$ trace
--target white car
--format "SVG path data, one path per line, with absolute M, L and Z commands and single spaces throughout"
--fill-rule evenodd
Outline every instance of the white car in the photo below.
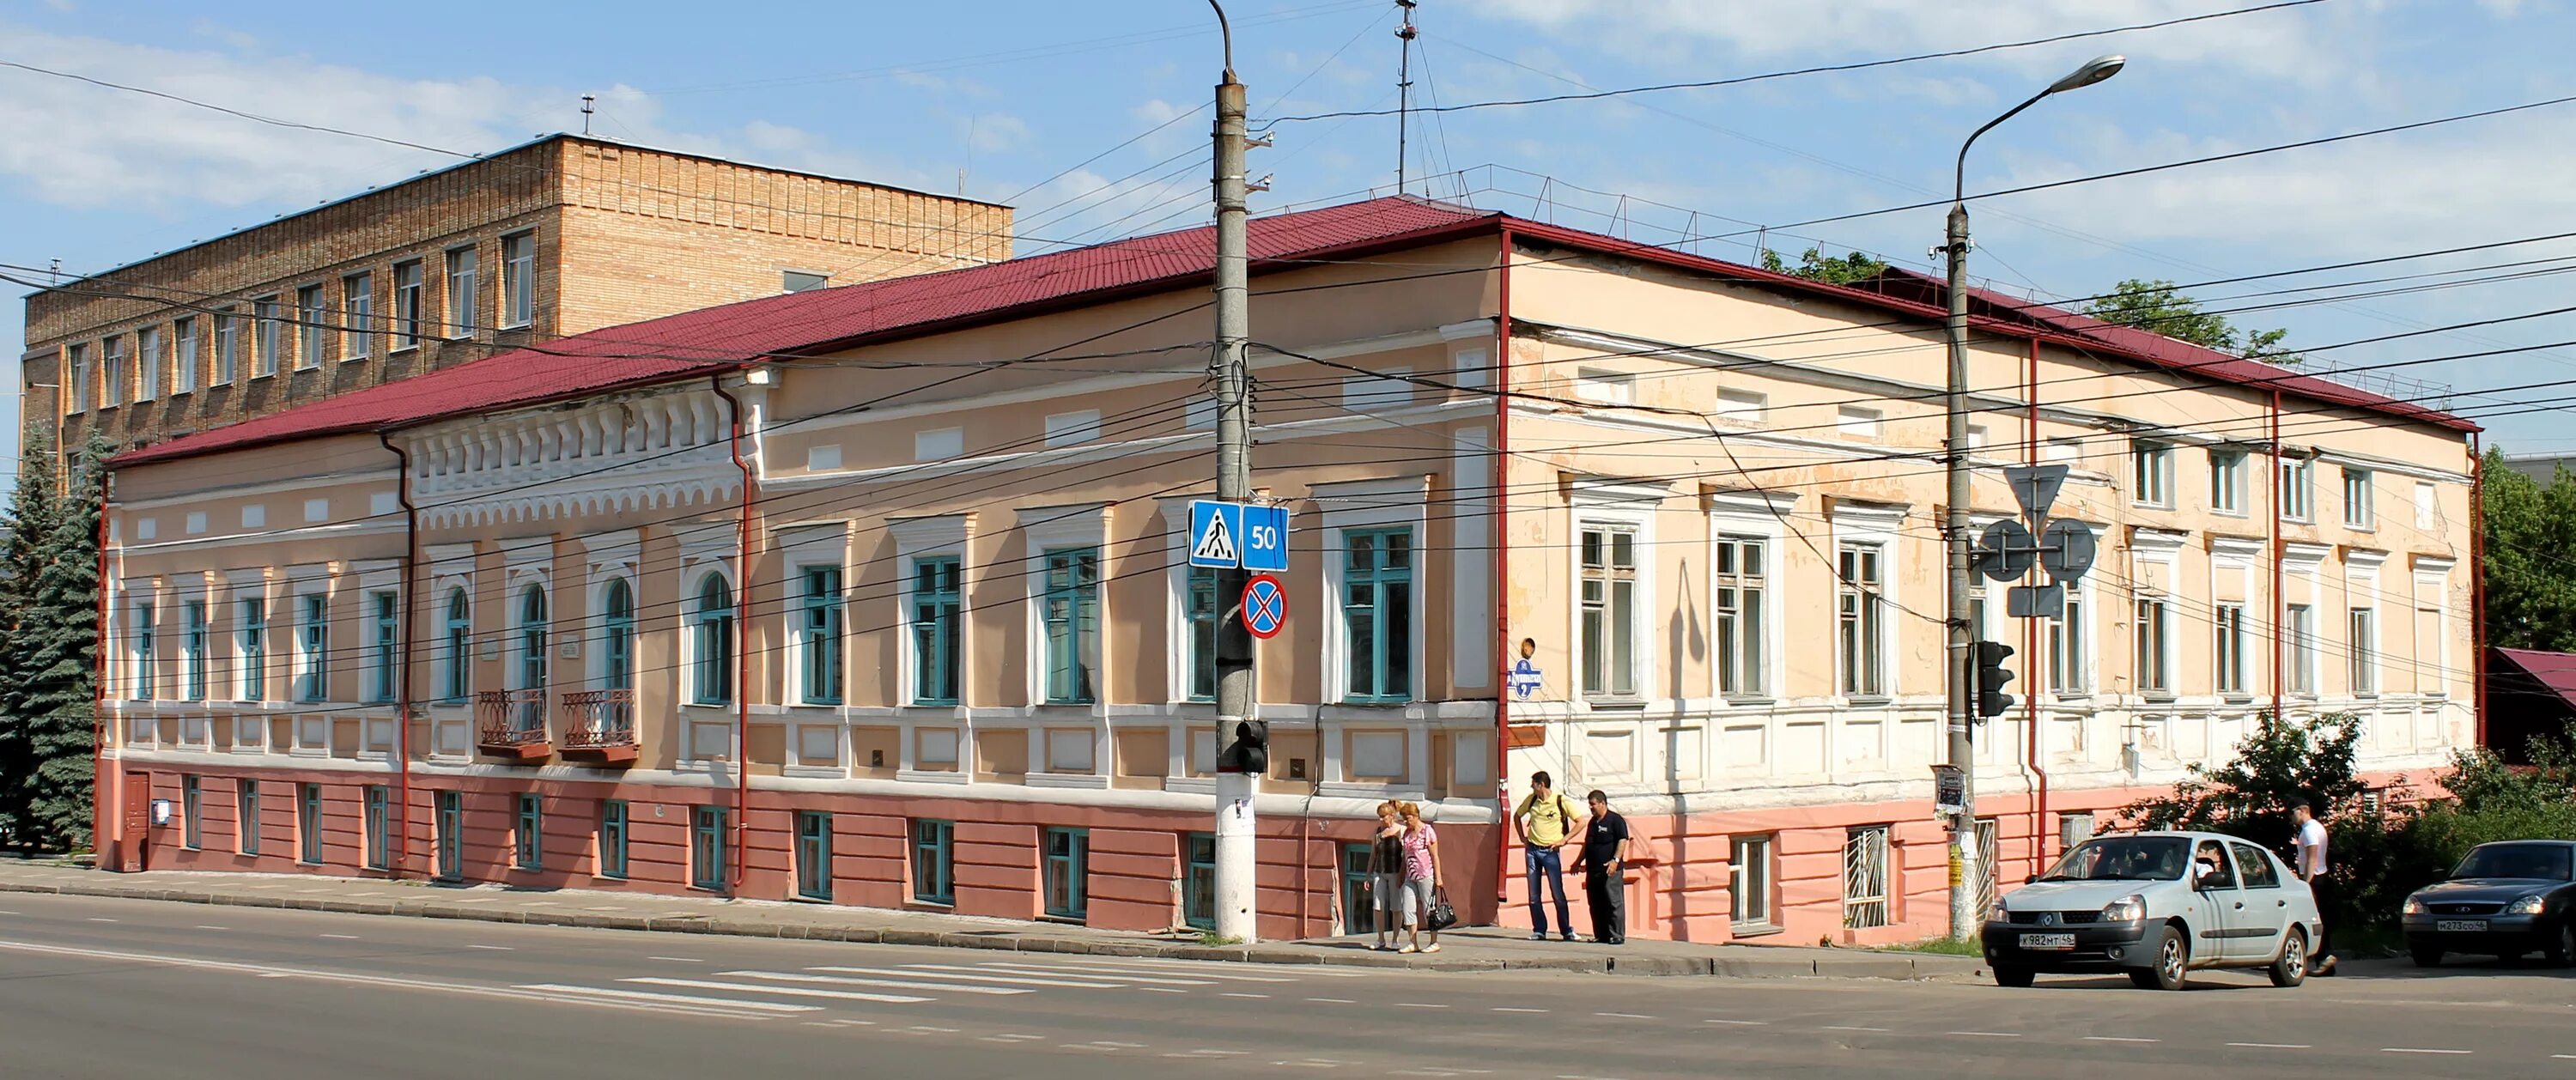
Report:
M 2265 968 L 2275 986 L 2297 986 L 2307 976 L 2323 928 L 2312 891 L 2273 854 L 2247 841 L 2214 833 L 2148 832 L 2098 837 L 2068 851 L 2050 871 L 2002 897 L 1983 930 L 1983 951 L 1998 985 L 2029 987 L 2038 973 L 2122 970 L 2141 988 L 2181 989 L 2191 968 Z

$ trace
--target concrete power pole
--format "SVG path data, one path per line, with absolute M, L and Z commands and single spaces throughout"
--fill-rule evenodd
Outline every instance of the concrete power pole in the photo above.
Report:
M 1971 636 L 1971 536 L 1967 390 L 1968 369 L 1967 348 L 1968 306 L 1965 261 L 1969 240 L 1969 220 L 1963 202 L 1954 202 L 1947 219 L 1945 250 L 1947 255 L 1946 510 L 1947 609 L 1946 614 L 1947 760 L 1961 775 L 1959 808 L 1948 832 L 1949 876 L 1949 923 L 1951 938 L 1964 940 L 1979 931 L 1975 860 L 1988 854 L 1975 850 L 1974 761 L 1971 731 L 1975 708 L 1968 664 Z
M 1213 180 L 1216 216 L 1216 250 L 1214 268 L 1215 344 L 1212 365 L 1217 405 L 1217 499 L 1245 503 L 1252 496 L 1250 416 L 1246 354 L 1248 331 L 1246 129 L 1246 91 L 1232 69 L 1230 32 L 1221 7 L 1212 0 L 1225 33 L 1226 62 L 1223 81 L 1217 86 Z M 1266 726 L 1257 719 L 1251 634 L 1238 617 L 1220 617 L 1216 633 L 1218 741 L 1236 741 L 1219 762 L 1215 790 L 1215 932 L 1220 937 L 1246 942 L 1256 940 L 1255 881 L 1257 869 L 1255 799 L 1266 763 Z M 1242 595 L 1247 575 L 1240 569 L 1218 570 L 1217 594 L 1221 612 Z

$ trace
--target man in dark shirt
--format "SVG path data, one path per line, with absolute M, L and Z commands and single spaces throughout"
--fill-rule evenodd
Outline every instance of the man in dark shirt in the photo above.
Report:
M 1612 945 L 1624 944 L 1625 926 L 1623 869 L 1628 858 L 1631 835 L 1623 816 L 1610 810 L 1606 793 L 1596 789 L 1588 793 L 1590 815 L 1577 868 L 1586 871 L 1585 889 L 1596 941 Z

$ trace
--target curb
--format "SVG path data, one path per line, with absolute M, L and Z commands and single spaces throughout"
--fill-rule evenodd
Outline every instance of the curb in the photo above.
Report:
M 0 881 L 0 893 L 42 894 L 579 928 L 1118 957 L 1135 957 L 1290 965 L 1324 965 L 1434 972 L 1557 971 L 1649 977 L 1802 978 L 1822 977 L 1912 981 L 1979 970 L 1975 963 L 1947 964 L 1924 958 L 1879 954 L 1831 958 L 1608 956 L 1593 958 L 1428 959 L 1370 952 L 1349 953 L 1257 946 L 1214 946 L 1039 936 L 1000 931 L 960 931 L 783 924 L 708 916 L 624 916 L 593 913 L 512 911 L 425 900 L 385 901 L 259 896 L 179 889 L 77 884 L 63 885 Z

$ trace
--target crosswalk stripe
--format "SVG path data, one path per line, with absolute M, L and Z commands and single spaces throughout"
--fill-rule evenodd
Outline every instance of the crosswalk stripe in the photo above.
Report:
M 934 976 L 926 976 L 900 970 L 834 966 L 818 966 L 807 969 L 814 971 L 917 978 L 925 977 L 1018 985 L 1087 989 L 1107 989 L 1120 988 L 1123 984 L 1117 982 L 995 974 L 942 973 Z
M 1003 996 L 1027 994 L 1035 991 L 1025 988 L 924 982 L 917 979 L 900 981 L 896 980 L 742 970 L 721 972 L 723 978 L 747 978 L 806 983 L 821 983 L 887 987 L 932 992 L 952 992 Z
M 655 977 L 640 977 L 620 980 L 621 982 L 709 990 L 719 990 L 760 994 L 776 994 L 898 1004 L 918 1003 L 933 1000 L 925 997 L 773 986 Z
M 1093 969 L 991 963 L 979 968 L 924 964 L 904 965 L 910 968 L 937 970 L 975 971 L 987 969 L 1012 973 L 1028 973 L 1064 976 L 1068 975 L 1098 979 L 1106 976 Z M 1207 986 L 1220 985 L 1216 981 L 1204 979 L 1180 979 L 1121 974 L 1115 977 L 1124 982 L 1180 986 Z
M 1095 969 L 1104 974 L 1115 972 L 1123 974 L 1129 972 L 1142 973 L 1152 971 L 1167 974 L 1186 974 L 1190 977 L 1223 981 L 1274 983 L 1283 983 L 1299 981 L 1293 977 L 1209 971 L 1201 969 L 1178 969 L 1162 967 L 1149 968 L 1104 961 L 1069 959 L 1061 962 L 1071 966 Z
M 524 984 L 513 987 L 517 989 L 575 996 L 597 996 L 617 999 L 675 1003 L 736 1009 L 746 1009 L 785 1013 L 798 1013 L 820 1011 L 818 1006 L 736 1000 L 673 994 L 554 984 Z
M 1370 978 L 1374 973 L 1366 971 L 1336 970 L 1326 965 L 1290 965 L 1169 959 L 1146 957 L 1114 958 L 1068 956 L 1061 959 L 1062 963 L 1108 968 L 1223 977 L 1216 970 L 1247 973 L 1233 976 L 1237 978 L 1254 978 L 1265 975 L 1292 981 L 1314 978 Z

